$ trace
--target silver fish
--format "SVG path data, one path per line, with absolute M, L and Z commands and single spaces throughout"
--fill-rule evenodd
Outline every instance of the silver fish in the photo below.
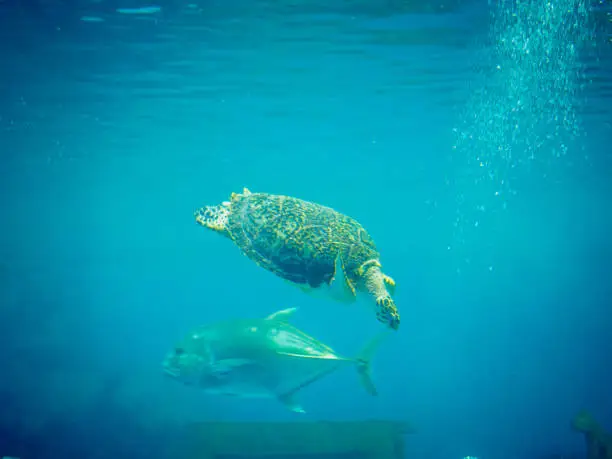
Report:
M 303 413 L 303 409 L 296 399 L 296 393 L 345 364 L 355 365 L 362 384 L 369 394 L 378 395 L 370 375 L 370 359 L 376 348 L 387 334 L 387 330 L 383 330 L 370 341 L 358 357 L 348 358 L 340 356 L 331 348 L 287 322 L 297 308 L 291 308 L 276 312 L 265 318 L 227 320 L 199 328 L 191 333 L 168 354 L 163 363 L 164 373 L 182 383 L 203 389 L 205 393 L 244 397 L 275 398 L 292 411 Z

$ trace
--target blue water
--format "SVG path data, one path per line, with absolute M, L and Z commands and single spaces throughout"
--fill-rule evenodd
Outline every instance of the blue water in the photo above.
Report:
M 267 421 L 392 419 L 409 421 L 417 430 L 406 438 L 406 456 L 425 459 L 508 459 L 584 455 L 583 438 L 569 427 L 576 412 L 588 408 L 602 425 L 612 430 L 611 207 L 612 135 L 612 26 L 609 3 L 578 0 L 407 2 L 391 0 L 266 2 L 258 0 L 140 3 L 136 0 L 8 1 L 0 2 L 0 229 L 0 455 L 31 457 L 164 457 L 187 424 L 203 420 Z M 310 298 L 247 260 L 230 242 L 197 226 L 192 215 L 197 207 L 220 202 L 245 186 L 254 191 L 286 194 L 325 204 L 359 219 L 378 243 L 385 271 L 398 282 L 396 298 L 403 325 L 373 359 L 373 373 L 380 396 L 366 395 L 352 369 L 343 369 L 306 388 L 299 398 L 307 414 L 294 414 L 275 401 L 212 397 L 164 378 L 160 364 L 166 352 L 191 328 L 229 317 L 261 317 L 288 307 L 299 307 L 294 323 L 349 357 L 381 328 L 369 310 Z M 160 11 L 129 15 L 116 9 L 161 6 Z

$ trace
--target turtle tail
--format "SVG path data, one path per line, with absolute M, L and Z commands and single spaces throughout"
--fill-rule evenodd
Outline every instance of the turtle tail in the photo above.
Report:
M 356 368 L 362 385 L 369 394 L 373 396 L 378 395 L 378 391 L 373 382 L 371 375 L 371 360 L 384 338 L 388 337 L 389 330 L 385 329 L 376 335 L 366 344 L 356 359 Z
M 197 223 L 205 227 L 228 236 L 227 225 L 230 212 L 230 206 L 225 204 L 214 206 L 205 206 L 195 211 L 194 216 Z

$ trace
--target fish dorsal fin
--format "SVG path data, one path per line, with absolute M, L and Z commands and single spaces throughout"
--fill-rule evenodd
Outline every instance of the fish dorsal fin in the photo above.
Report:
M 289 308 L 287 309 L 281 310 L 274 313 L 266 317 L 265 320 L 274 321 L 284 322 L 288 322 L 289 320 L 292 316 L 297 310 L 297 308 Z

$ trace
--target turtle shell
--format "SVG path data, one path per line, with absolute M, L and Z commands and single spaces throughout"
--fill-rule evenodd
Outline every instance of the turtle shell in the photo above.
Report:
M 308 285 L 315 288 L 324 283 L 329 283 L 334 275 L 336 256 L 340 254 L 347 278 L 355 282 L 358 277 L 358 268 L 366 261 L 379 258 L 379 254 L 371 237 L 357 221 L 330 208 L 293 197 L 260 193 L 252 193 L 245 195 L 234 195 L 231 204 L 231 211 L 227 225 L 227 229 L 233 240 L 243 253 L 260 266 L 291 282 Z

